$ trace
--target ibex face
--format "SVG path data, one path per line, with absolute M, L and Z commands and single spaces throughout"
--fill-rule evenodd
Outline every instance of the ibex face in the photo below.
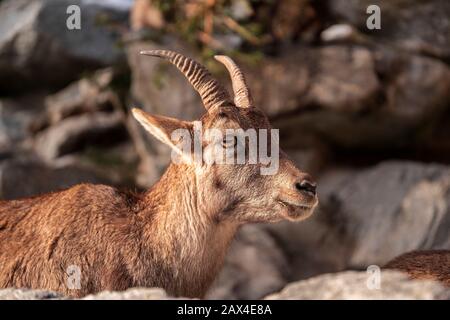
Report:
M 230 58 L 225 56 L 216 56 L 216 59 L 225 65 L 231 76 L 235 98 L 233 103 L 226 91 L 209 73 L 204 67 L 192 60 L 174 52 L 157 50 L 142 52 L 142 54 L 164 58 L 172 63 L 183 73 L 200 95 L 207 112 L 199 121 L 188 122 L 166 117 L 150 115 L 138 109 L 133 109 L 133 115 L 148 131 L 173 148 L 174 154 L 185 163 L 180 165 L 180 174 L 195 174 L 197 196 L 204 212 L 217 221 L 228 220 L 242 222 L 268 222 L 277 221 L 285 218 L 291 220 L 301 220 L 310 216 L 318 202 L 315 185 L 310 176 L 300 171 L 278 147 L 278 131 L 271 128 L 268 119 L 264 113 L 254 105 L 242 72 Z

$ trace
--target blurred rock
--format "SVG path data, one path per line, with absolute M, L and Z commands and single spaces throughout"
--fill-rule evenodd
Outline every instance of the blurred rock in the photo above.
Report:
M 81 300 L 172 300 L 177 299 L 169 296 L 168 296 L 164 289 L 158 288 L 131 288 L 124 291 L 105 291 L 95 294 L 86 296 Z M 187 297 L 182 299 L 188 299 Z
M 85 169 L 100 177 L 107 177 L 110 184 L 122 189 L 136 190 L 135 173 L 137 164 L 139 159 L 134 146 L 128 139 L 118 144 L 104 146 L 98 145 L 89 145 L 84 149 L 77 152 L 66 155 L 51 161 L 51 165 L 56 168 L 63 167 L 69 167 L 73 166 Z
M 106 291 L 86 296 L 81 300 L 170 300 L 177 299 L 167 295 L 167 294 L 162 288 L 131 288 L 124 291 Z M 8 288 L 10 289 L 0 289 L 0 300 L 68 300 L 72 299 L 55 292 L 41 290 L 23 289 Z M 182 299 L 188 299 L 187 297 Z
M 450 107 L 450 68 L 444 63 L 438 60 L 425 57 L 406 55 L 397 55 L 388 51 L 383 52 L 378 52 L 376 58 L 377 69 L 381 76 L 386 79 L 385 85 L 386 89 L 386 110 L 390 115 L 401 118 L 405 123 L 423 123 L 427 120 L 441 114 L 444 109 Z
M 253 70 L 249 70 L 249 83 L 254 93 L 256 104 L 262 107 L 272 116 L 277 116 L 297 110 L 301 110 L 312 106 L 316 106 L 331 111 L 347 112 L 351 113 L 367 109 L 376 97 L 380 88 L 380 84 L 375 72 L 373 56 L 369 50 L 361 47 L 328 46 L 319 48 L 306 47 L 288 51 L 278 58 L 264 60 L 264 64 Z
M 427 54 L 445 59 L 450 59 L 450 22 L 448 18 L 450 15 L 450 3 L 446 0 L 436 0 L 426 1 L 410 0 L 394 1 L 372 0 L 328 0 L 327 3 L 329 14 L 336 19 L 352 24 L 362 31 L 371 35 L 378 41 L 382 41 L 414 52 Z M 381 10 L 381 30 L 367 30 L 366 21 L 369 16 L 366 12 L 368 5 L 378 5 Z
M 128 12 L 109 6 L 99 6 L 94 3 L 80 0 L 11 0 L 0 3 L 0 93 L 8 93 L 28 90 L 29 88 L 60 87 L 75 79 L 83 72 L 118 63 L 123 60 L 123 53 L 118 45 L 119 35 L 127 26 Z M 80 7 L 81 13 L 81 30 L 69 30 L 65 24 L 70 15 L 65 12 L 70 5 L 76 5 Z
M 16 199 L 55 191 L 67 188 L 79 183 L 101 183 L 108 184 L 109 180 L 98 176 L 90 170 L 74 165 L 57 168 L 52 168 L 45 165 L 34 159 L 10 159 L 0 163 L 0 199 L 5 200 Z
M 315 67 L 318 73 L 312 74 L 312 83 L 309 89 L 310 103 L 314 105 L 318 105 L 326 109 L 350 112 L 360 111 L 368 108 L 378 92 L 380 84 L 374 72 L 374 63 L 372 55 L 367 49 L 361 48 L 353 48 L 349 50 L 348 48 L 336 46 L 337 47 L 327 47 L 321 48 L 317 53 L 318 55 Z
M 55 292 L 47 291 L 43 290 L 21 289 L 10 288 L 6 289 L 0 289 L 0 300 L 61 300 L 65 299 L 63 296 Z
M 314 177 L 319 176 L 328 163 L 329 152 L 325 148 L 318 147 L 314 148 L 306 149 L 288 150 L 285 150 L 290 158 L 300 170 L 306 172 Z
M 113 79 L 113 69 L 105 69 L 98 71 L 91 78 L 84 78 L 71 84 L 66 88 L 52 95 L 48 96 L 45 102 L 46 115 L 48 119 L 49 125 L 54 124 L 70 116 L 87 112 L 101 111 L 114 108 L 111 107 L 113 97 L 111 92 L 108 87 Z
M 276 11 L 272 14 L 274 14 L 272 24 L 273 32 L 276 38 L 280 40 L 290 40 L 296 36 L 300 29 L 302 25 L 311 13 L 312 9 L 310 6 L 309 1 L 305 0 L 286 0 L 278 3 Z
M 0 153 L 10 151 L 16 151 L 23 140 L 25 140 L 30 134 L 30 128 L 36 117 L 39 117 L 40 113 L 38 109 L 34 106 L 42 101 L 41 97 L 34 96 L 24 97 L 16 99 L 0 99 Z
M 324 300 L 328 299 L 335 300 L 341 299 L 346 300 L 360 299 L 365 300 L 401 300 L 405 299 L 428 300 L 443 300 L 450 299 L 450 291 L 437 282 L 426 280 L 410 280 L 405 274 L 394 271 L 382 271 L 380 289 L 371 289 L 367 288 L 368 274 L 364 272 L 347 271 L 342 273 L 328 274 L 289 284 L 282 291 L 264 297 L 268 300 Z M 170 297 L 162 288 L 131 288 L 124 291 L 106 291 L 86 296 L 81 300 L 167 300 L 182 299 L 187 300 L 187 298 L 178 298 Z M 0 300 L 60 300 L 71 299 L 54 292 L 40 290 L 20 289 L 0 289 Z
M 267 226 L 292 260 L 293 270 L 293 279 L 305 278 L 319 273 L 339 271 L 348 268 L 365 268 L 373 264 L 382 266 L 395 257 L 407 251 L 431 249 L 450 249 L 450 172 L 449 166 L 406 162 L 389 161 L 361 171 L 331 171 L 318 181 L 320 208 L 311 218 L 299 224 L 289 223 Z
M 358 32 L 352 25 L 346 24 L 336 24 L 329 27 L 321 32 L 321 40 L 324 42 L 333 42 L 331 43 L 337 42 L 360 43 L 364 43 L 365 39 L 363 35 Z
M 396 149 L 428 144 L 432 137 L 427 137 L 426 130 L 443 114 L 450 104 L 450 68 L 439 60 L 399 53 L 388 49 L 370 51 L 361 47 L 330 46 L 320 49 L 305 49 L 302 53 L 295 52 L 290 56 L 283 57 L 267 63 L 261 70 L 261 74 L 248 82 L 256 89 L 255 95 L 258 102 L 275 117 L 274 126 L 280 128 L 284 145 L 293 148 L 319 143 L 325 143 L 339 148 Z M 276 79 L 266 83 L 257 80 L 257 78 Z
M 450 168 L 446 166 L 434 165 L 424 165 L 416 163 L 386 162 L 375 167 L 351 176 L 349 181 L 339 183 L 330 194 L 325 196 L 326 211 L 328 215 L 334 215 L 336 220 L 350 222 L 344 228 L 344 232 L 351 238 L 354 244 L 351 257 L 348 262 L 351 267 L 365 267 L 370 264 L 383 265 L 396 256 L 405 252 L 418 249 L 450 249 L 450 190 Z
M 80 149 L 87 145 L 112 144 L 119 142 L 126 136 L 126 131 L 123 122 L 123 115 L 119 112 L 93 112 L 71 117 L 59 122 L 37 134 L 34 145 L 35 151 L 45 160 L 49 161 L 66 154 Z
M 279 290 L 284 286 L 289 275 L 288 263 L 281 249 L 270 235 L 258 226 L 254 225 L 247 225 L 240 230 L 227 255 L 224 267 L 221 273 L 206 296 L 207 299 L 259 299 L 268 294 Z
M 248 0 L 232 0 L 231 2 L 230 11 L 230 15 L 235 19 L 239 21 L 239 20 L 243 20 L 247 19 L 253 15 L 253 9 L 251 5 Z
M 367 285 L 368 280 L 371 275 L 364 272 L 347 271 L 340 273 L 322 275 L 317 277 L 289 284 L 281 292 L 270 295 L 264 299 L 273 300 L 321 300 L 325 299 L 342 300 L 401 300 L 405 299 L 432 300 L 443 300 L 450 299 L 450 291 L 437 282 L 431 281 L 409 280 L 405 274 L 399 272 L 389 271 L 382 271 L 380 289 L 369 289 Z

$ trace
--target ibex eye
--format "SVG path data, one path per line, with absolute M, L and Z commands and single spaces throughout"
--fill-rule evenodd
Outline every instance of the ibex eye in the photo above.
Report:
M 224 148 L 229 148 L 233 147 L 237 144 L 237 140 L 236 136 L 233 136 L 229 137 L 224 137 L 222 141 L 222 144 Z

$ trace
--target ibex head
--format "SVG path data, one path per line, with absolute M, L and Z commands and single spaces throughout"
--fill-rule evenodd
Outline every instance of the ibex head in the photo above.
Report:
M 278 131 L 271 128 L 267 116 L 254 104 L 243 74 L 237 65 L 227 56 L 214 57 L 226 66 L 231 76 L 234 98 L 234 103 L 225 89 L 201 64 L 178 53 L 162 50 L 142 51 L 141 54 L 163 58 L 175 65 L 185 76 L 199 94 L 207 111 L 199 121 L 189 122 L 161 116 L 150 115 L 138 109 L 133 109 L 133 115 L 144 127 L 149 132 L 173 149 L 173 155 L 178 155 L 178 160 L 183 160 L 183 164 L 171 164 L 181 166 L 182 172 L 195 175 L 197 195 L 211 218 L 219 221 L 230 219 L 241 222 L 258 221 L 262 222 L 277 221 L 285 218 L 291 220 L 301 220 L 310 216 L 318 202 L 316 192 L 316 186 L 309 175 L 299 170 L 278 147 Z

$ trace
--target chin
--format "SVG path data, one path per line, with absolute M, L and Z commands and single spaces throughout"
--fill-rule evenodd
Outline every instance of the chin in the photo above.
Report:
M 317 205 L 317 203 L 311 206 L 305 205 L 289 204 L 291 203 L 281 202 L 283 208 L 281 214 L 284 220 L 285 219 L 291 221 L 301 221 L 306 219 L 310 217 L 314 212 Z

